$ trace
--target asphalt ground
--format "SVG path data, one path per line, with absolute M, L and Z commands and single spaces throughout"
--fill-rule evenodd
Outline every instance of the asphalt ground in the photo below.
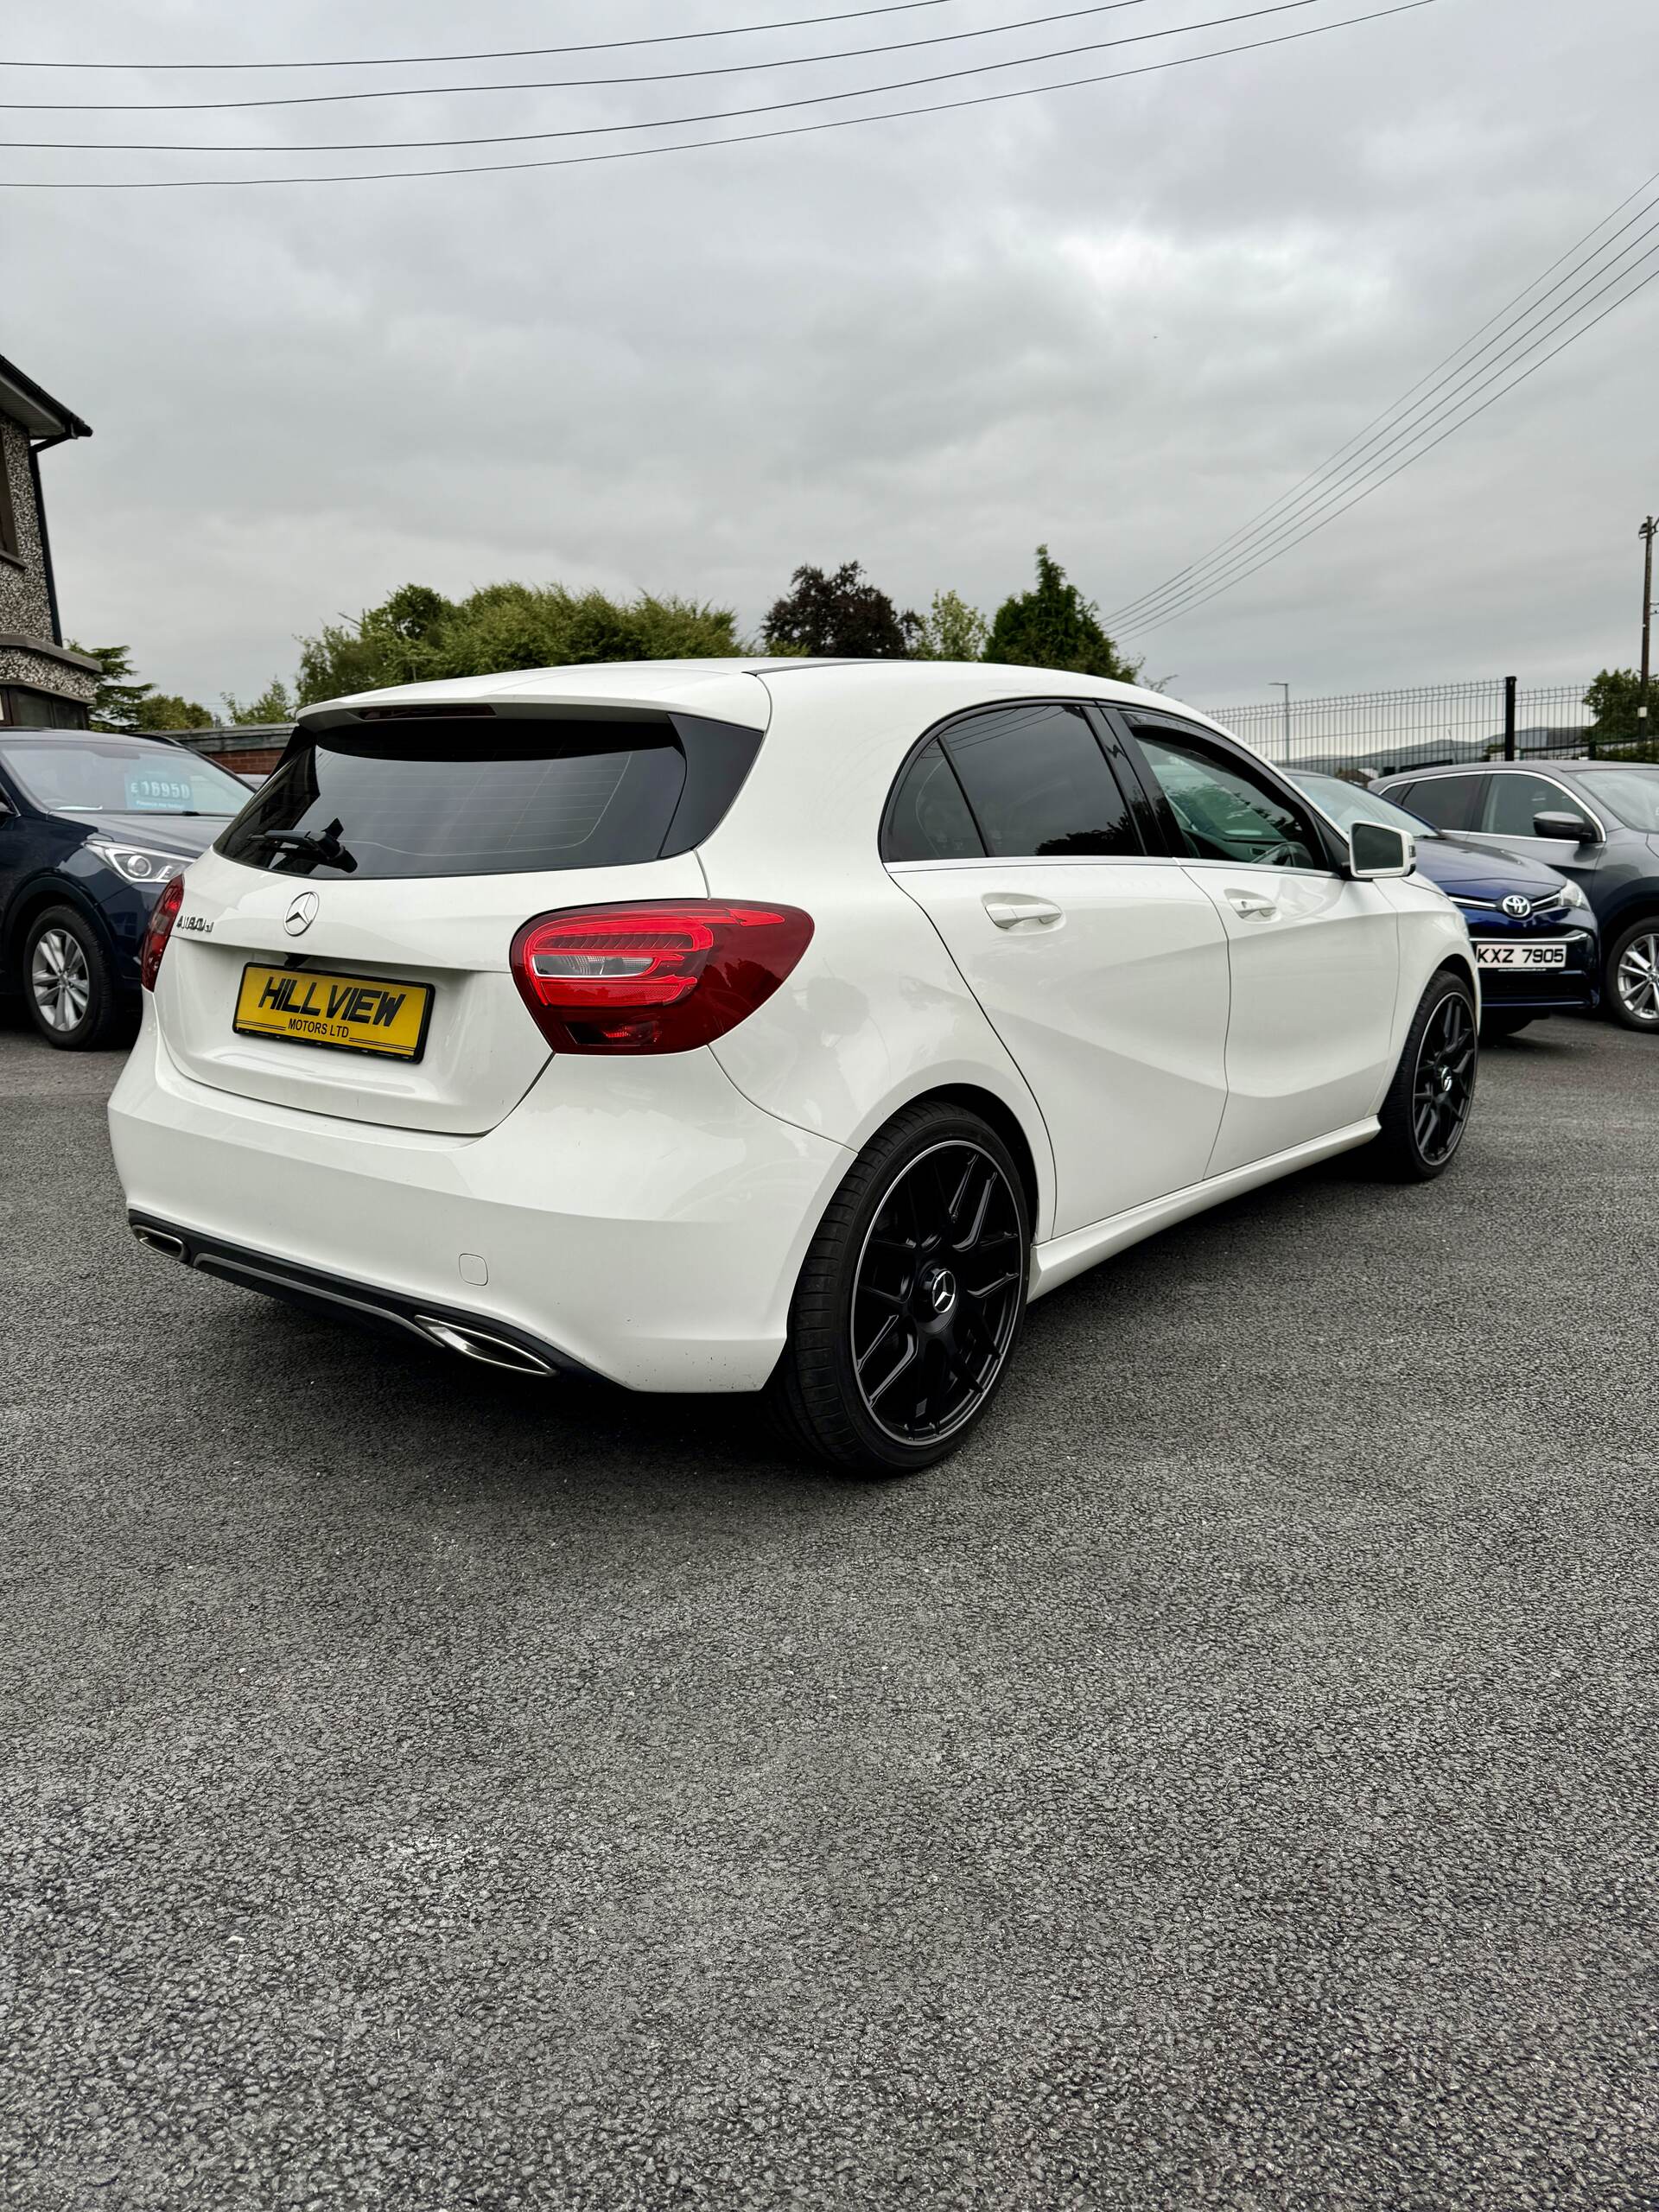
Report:
M 0 1028 L 4 1376 L 0 1427 L 0 2170 L 8 2208 L 1596 2208 L 1659 2206 L 1655 1231 L 1659 1044 L 1559 1020 L 1491 1053 L 1465 1154 L 1440 1185 L 1403 1191 L 1344 1160 L 1171 1232 L 1038 1306 L 996 1417 L 952 1464 L 906 1486 L 853 1486 L 784 1465 L 747 1407 L 523 1383 L 346 1333 L 173 1267 L 129 1241 L 103 1128 L 116 1057 L 69 1058 Z

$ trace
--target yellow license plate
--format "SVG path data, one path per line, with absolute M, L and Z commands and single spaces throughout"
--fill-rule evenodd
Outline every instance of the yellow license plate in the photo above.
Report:
M 434 995 L 433 987 L 354 975 L 250 963 L 244 970 L 232 1025 L 237 1033 L 411 1061 L 422 1058 Z

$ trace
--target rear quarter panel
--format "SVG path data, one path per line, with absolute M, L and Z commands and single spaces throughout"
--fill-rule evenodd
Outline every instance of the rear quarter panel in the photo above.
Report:
M 1025 1135 L 1037 1173 L 1037 1236 L 1047 1235 L 1055 1198 L 1052 1146 L 1036 1101 L 925 913 L 895 885 L 879 856 L 880 819 L 893 779 L 921 728 L 851 712 L 820 679 L 791 700 L 784 678 L 766 744 L 731 813 L 698 853 L 711 896 L 775 899 L 804 909 L 814 918 L 814 938 L 796 969 L 771 1001 L 711 1048 L 736 1088 L 769 1113 L 857 1150 L 902 1106 L 935 1090 L 970 1085 L 990 1093 L 1013 1115 Z

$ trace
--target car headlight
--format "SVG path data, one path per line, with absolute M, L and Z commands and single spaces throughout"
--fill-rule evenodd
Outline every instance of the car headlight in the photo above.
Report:
M 189 863 L 180 856 L 138 846 L 96 837 L 86 840 L 90 849 L 97 852 L 128 882 L 162 886 L 181 873 Z
M 1569 908 L 1584 908 L 1588 903 L 1585 893 L 1578 883 L 1569 879 L 1565 880 L 1560 896 L 1563 903 Z

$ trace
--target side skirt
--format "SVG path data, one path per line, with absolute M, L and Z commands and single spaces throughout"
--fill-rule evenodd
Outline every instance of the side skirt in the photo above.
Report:
M 1248 1192 L 1370 1141 L 1379 1134 L 1380 1122 L 1374 1116 L 1246 1166 L 1189 1186 L 1033 1248 L 1029 1297 L 1034 1300 L 1110 1256 L 1174 1224 Z

